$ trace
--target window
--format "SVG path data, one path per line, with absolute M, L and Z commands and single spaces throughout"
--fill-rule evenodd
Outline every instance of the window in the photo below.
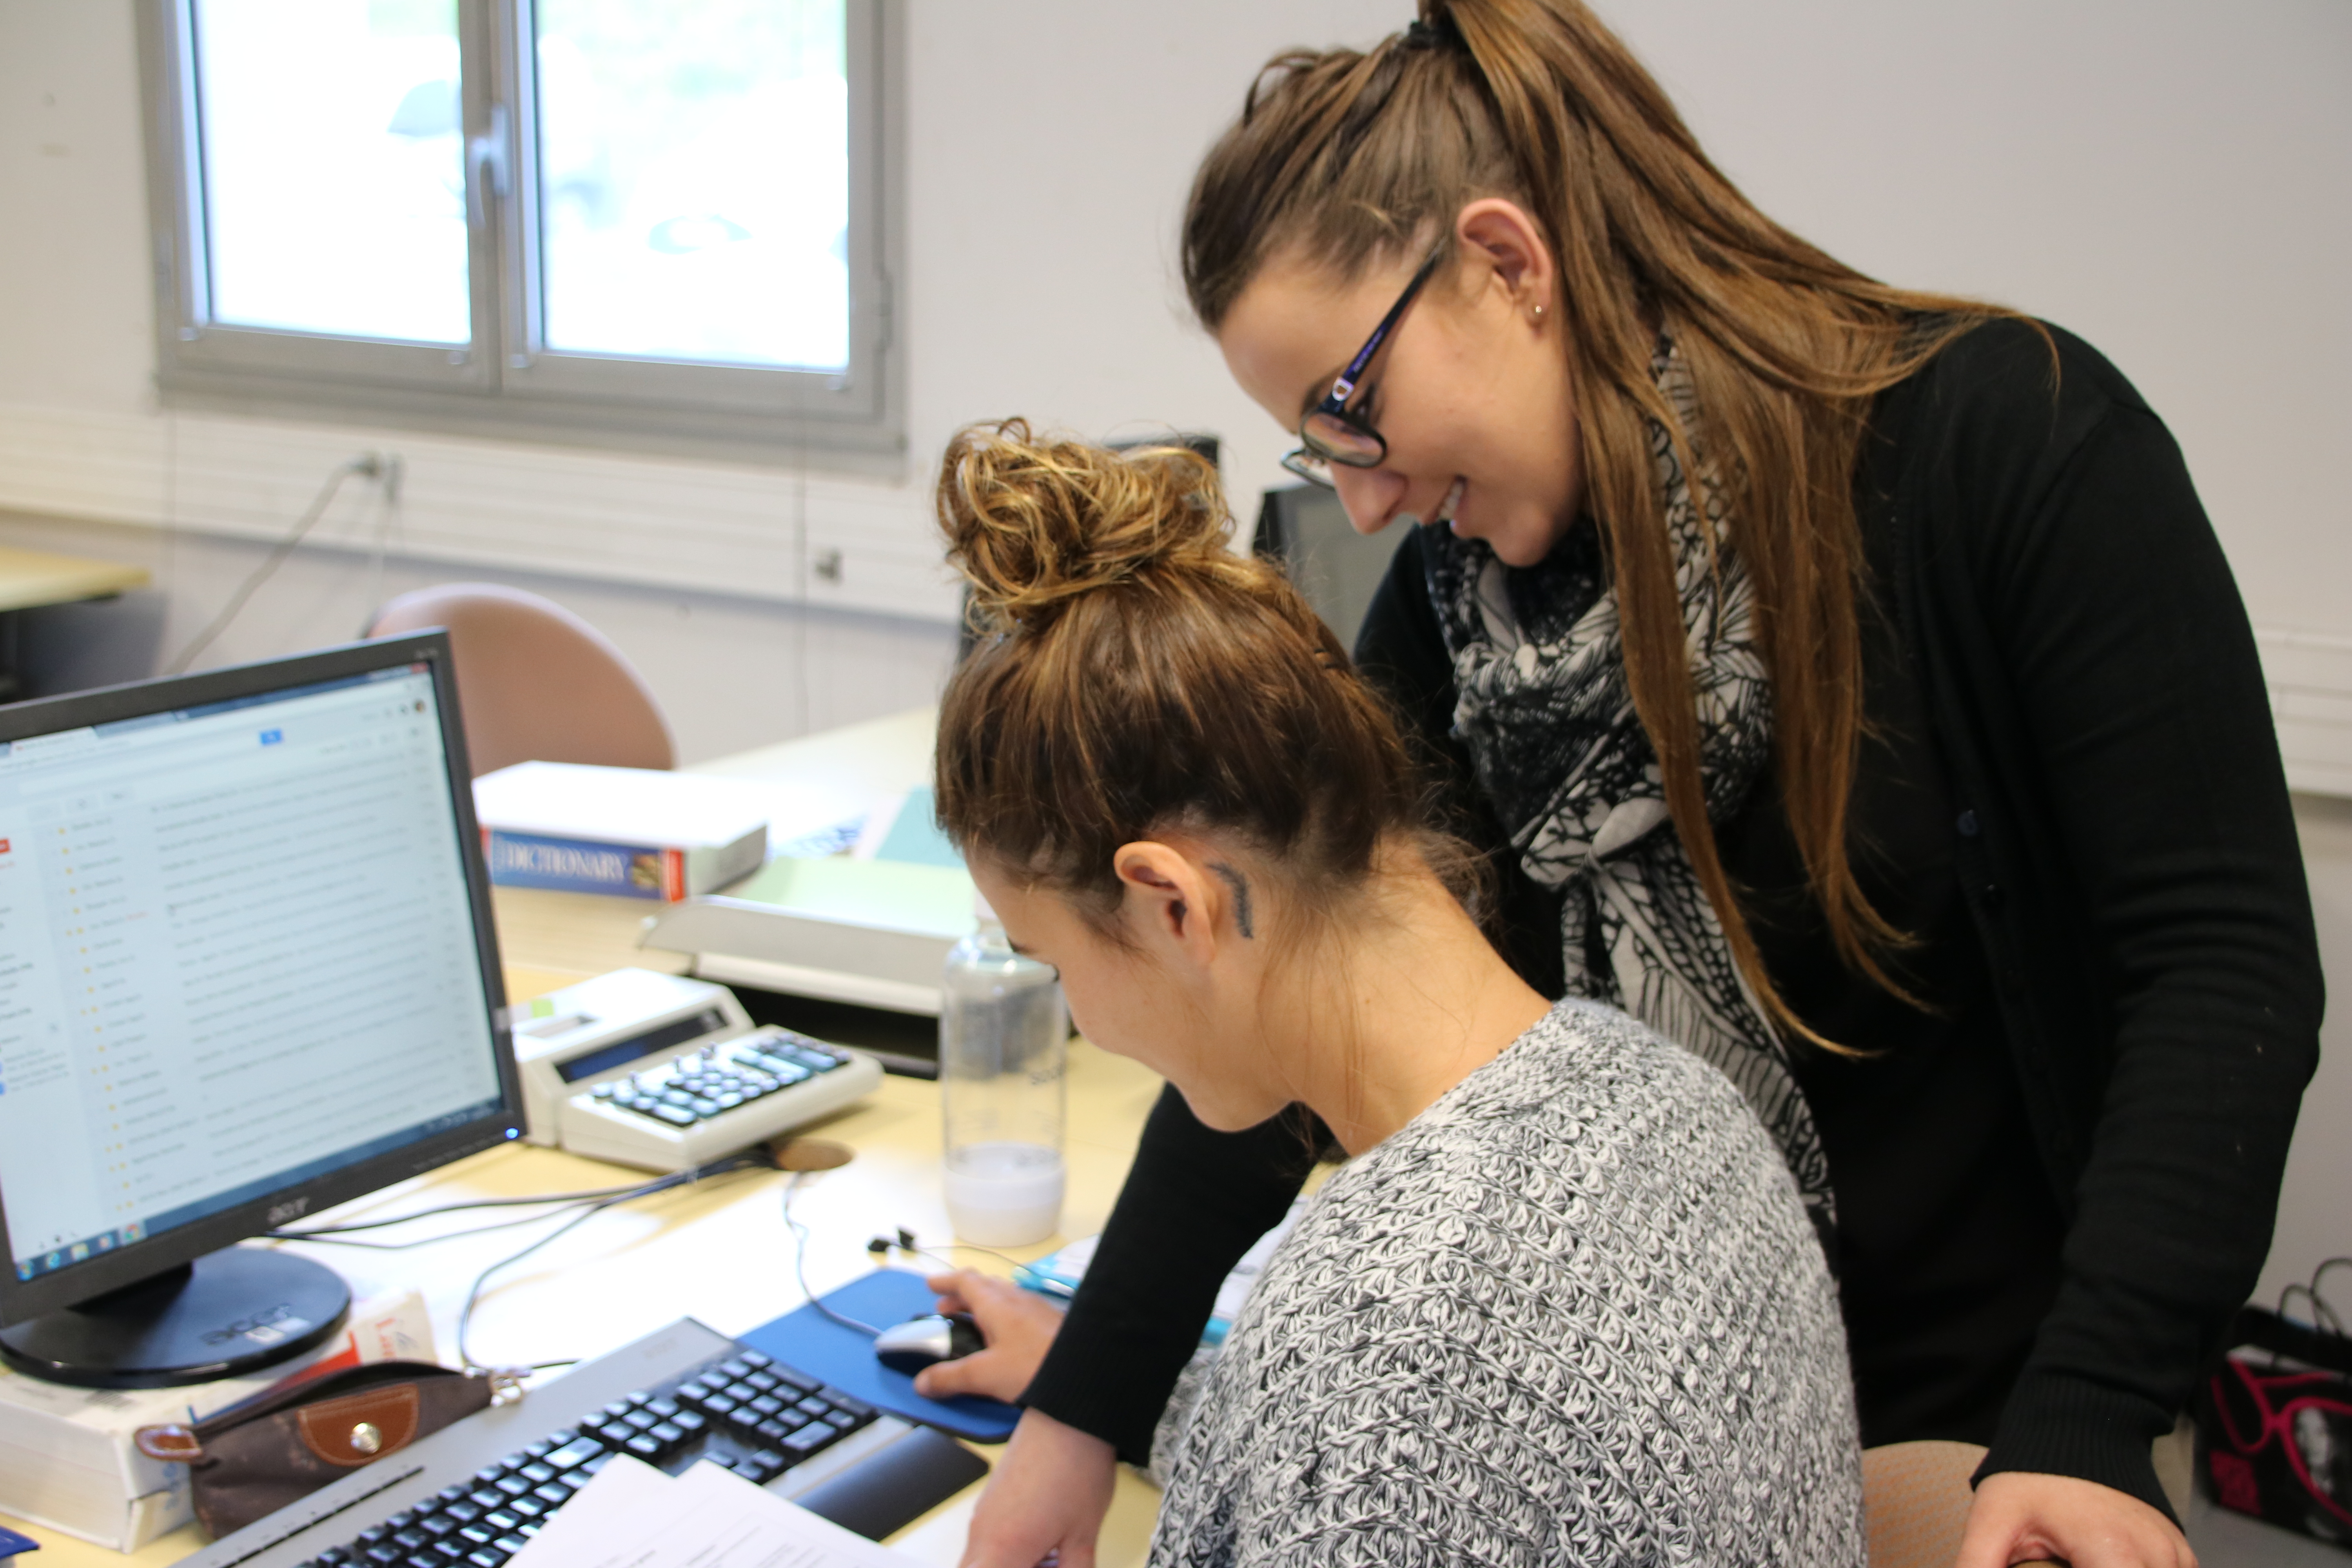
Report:
M 884 36 L 893 0 L 142 0 L 163 389 L 175 402 L 317 418 L 322 413 L 457 431 L 758 456 L 810 454 L 856 468 L 895 466 L 901 429 L 888 297 L 894 224 L 885 223 Z

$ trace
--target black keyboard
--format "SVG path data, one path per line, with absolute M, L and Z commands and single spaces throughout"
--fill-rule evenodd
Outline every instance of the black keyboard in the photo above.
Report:
M 528 1394 L 520 1402 L 483 1412 L 378 1461 L 185 1560 L 189 1568 L 499 1568 L 615 1456 L 625 1452 L 674 1475 L 700 1461 L 714 1462 L 874 1539 L 913 1519 L 983 1473 L 986 1466 L 940 1434 L 887 1415 L 840 1390 L 686 1320 Z
M 674 1474 L 706 1458 L 762 1484 L 874 1420 L 873 1407 L 747 1349 L 663 1386 L 633 1392 L 599 1408 L 594 1420 L 542 1437 L 438 1492 L 307 1560 L 304 1568 L 499 1568 L 616 1454 L 625 1452 Z

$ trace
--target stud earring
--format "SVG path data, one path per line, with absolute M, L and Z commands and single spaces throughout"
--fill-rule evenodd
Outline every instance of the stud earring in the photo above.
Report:
M 1546 309 L 1545 304 L 1538 303 L 1532 307 L 1532 319 L 1538 322 L 1543 319 Z

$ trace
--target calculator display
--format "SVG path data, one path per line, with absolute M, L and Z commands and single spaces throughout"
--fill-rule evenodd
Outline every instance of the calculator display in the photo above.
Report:
M 722 1029 L 726 1021 L 719 1011 L 713 1007 L 695 1016 L 663 1025 L 556 1065 L 556 1071 L 564 1083 L 578 1082 Z

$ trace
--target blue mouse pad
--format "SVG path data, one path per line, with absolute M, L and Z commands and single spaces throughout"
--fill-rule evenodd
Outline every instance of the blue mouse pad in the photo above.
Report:
M 960 1396 L 945 1401 L 928 1400 L 914 1392 L 910 1376 L 881 1366 L 867 1336 L 826 1319 L 811 1304 L 740 1335 L 742 1343 L 818 1377 L 882 1410 L 982 1443 L 1006 1441 L 1021 1414 L 1019 1407 L 982 1396 Z M 822 1297 L 826 1305 L 845 1317 L 884 1328 L 933 1311 L 937 1299 L 919 1274 L 885 1268 Z

